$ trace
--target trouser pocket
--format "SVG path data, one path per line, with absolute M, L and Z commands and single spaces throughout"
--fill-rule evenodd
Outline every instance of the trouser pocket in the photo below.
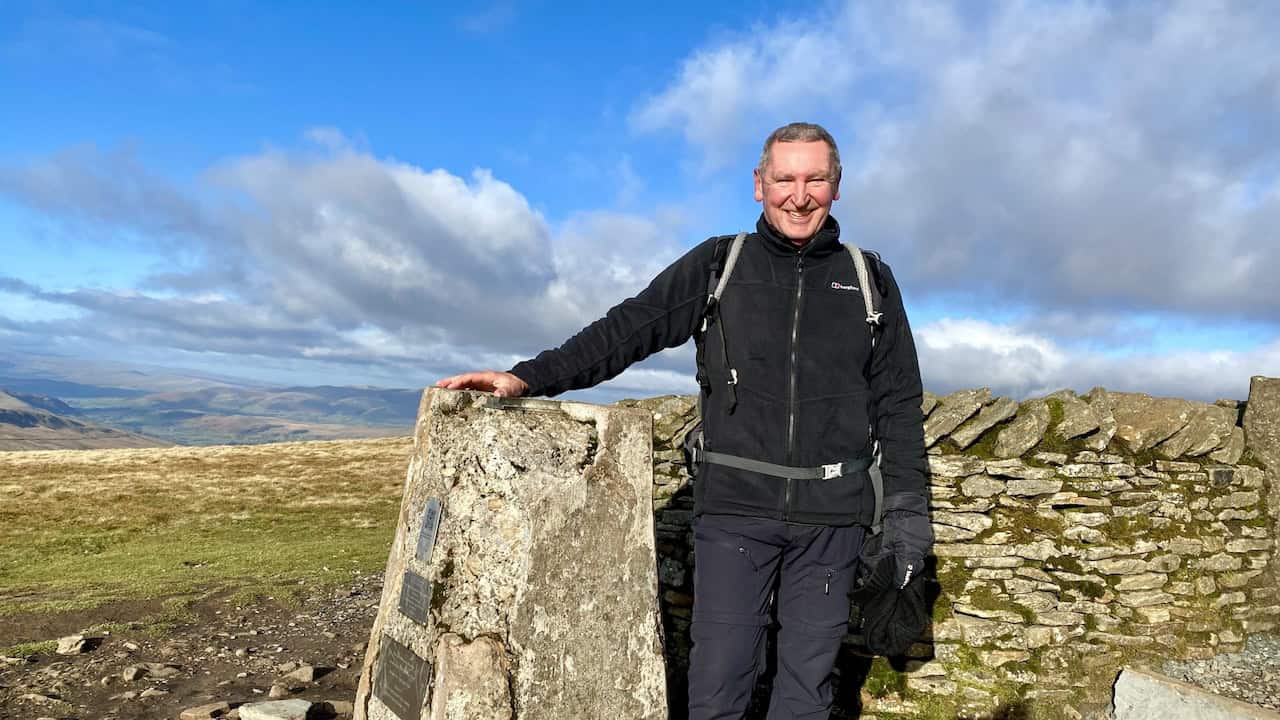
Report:
M 846 631 L 851 612 L 850 596 L 852 591 L 863 530 L 856 527 L 824 528 L 811 545 L 784 565 L 779 585 L 778 616 L 784 628 L 789 627 L 807 635 L 819 637 L 842 637 Z

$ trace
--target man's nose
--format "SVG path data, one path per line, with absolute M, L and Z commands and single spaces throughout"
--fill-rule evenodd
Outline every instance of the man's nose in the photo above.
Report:
M 796 182 L 791 196 L 793 203 L 796 208 L 803 208 L 807 203 L 808 196 L 807 187 L 807 183 L 803 182 Z

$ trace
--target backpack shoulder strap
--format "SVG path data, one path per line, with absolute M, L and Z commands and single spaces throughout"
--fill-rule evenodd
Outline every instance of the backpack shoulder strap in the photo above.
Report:
M 747 235 L 745 232 L 739 232 L 734 238 L 728 252 L 727 258 L 725 262 L 724 268 L 712 294 L 717 302 L 720 298 L 736 265 Z
M 870 251 L 866 253 L 850 242 L 844 245 L 852 257 L 866 314 L 865 320 L 871 333 L 871 345 L 874 350 L 882 324 L 883 314 L 880 308 L 881 292 L 874 275 L 869 268 L 865 255 L 870 255 L 879 265 L 879 257 Z M 873 515 L 869 531 L 872 536 L 880 534 L 883 512 L 884 498 L 883 477 L 880 466 L 882 456 L 879 441 L 875 438 L 874 425 L 869 429 L 872 439 L 872 450 L 874 462 L 868 470 L 874 495 Z
M 739 258 L 747 233 L 740 231 L 732 240 L 727 249 L 727 254 L 721 258 L 721 246 L 718 242 L 715 257 L 710 268 L 710 274 L 708 284 L 709 293 L 703 316 L 703 320 L 701 328 L 703 332 L 707 329 L 709 318 L 713 314 Z
M 860 292 L 863 298 L 866 315 L 865 320 L 871 327 L 873 348 L 877 338 L 877 332 L 881 329 L 883 314 L 880 309 L 880 292 L 875 279 L 868 267 L 867 261 L 862 250 L 851 242 L 844 245 L 852 257 L 859 283 Z

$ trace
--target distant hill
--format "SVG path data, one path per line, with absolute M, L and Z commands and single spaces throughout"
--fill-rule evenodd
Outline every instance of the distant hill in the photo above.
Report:
M 102 423 L 161 438 L 184 445 L 245 444 L 302 440 L 322 440 L 410 435 L 421 391 L 351 387 L 277 388 L 218 386 L 182 391 L 166 391 L 132 397 L 80 398 L 74 402 L 84 416 Z
M 0 350 L 0 389 L 24 403 L 24 410 L 40 410 L 56 415 L 182 445 L 252 444 L 285 441 L 408 436 L 415 421 L 421 390 L 339 386 L 275 386 L 180 369 L 140 366 L 51 355 L 35 355 Z M 6 435 L 10 426 L 0 425 Z
M 76 409 L 56 398 L 4 392 L 0 390 L 0 450 L 98 449 L 163 447 L 171 443 L 86 421 L 72 416 L 79 414 Z

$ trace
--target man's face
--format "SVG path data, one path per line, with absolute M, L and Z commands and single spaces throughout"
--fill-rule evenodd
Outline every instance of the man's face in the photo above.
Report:
M 763 171 L 755 170 L 755 200 L 761 202 L 766 220 L 778 231 L 797 245 L 803 245 L 817 233 L 829 215 L 832 203 L 839 198 L 838 179 L 831 175 L 829 147 L 824 141 L 808 142 L 777 142 L 772 146 L 768 165 Z

